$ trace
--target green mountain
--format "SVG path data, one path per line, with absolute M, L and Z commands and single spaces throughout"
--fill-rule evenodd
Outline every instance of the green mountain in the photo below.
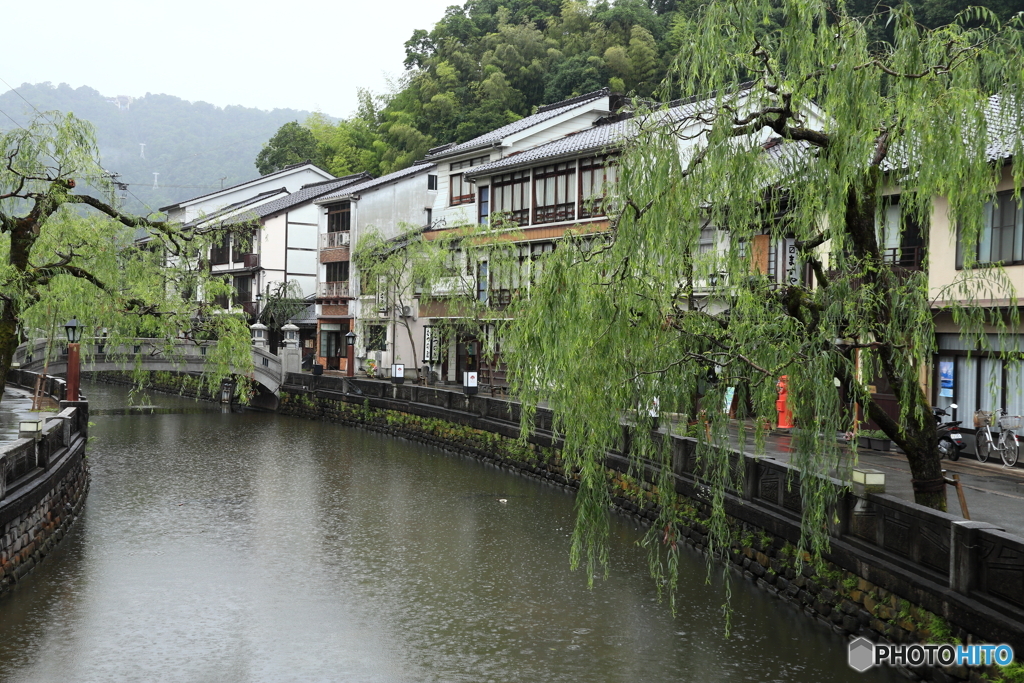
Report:
M 684 50 L 680 28 L 704 9 L 707 0 L 467 0 L 464 5 L 450 5 L 431 30 L 417 29 L 405 44 L 407 73 L 396 91 L 379 96 L 362 91 L 358 113 L 349 119 L 333 122 L 316 115 L 303 122 L 318 143 L 316 161 L 336 175 L 364 171 L 378 175 L 405 168 L 436 144 L 464 141 L 530 114 L 538 106 L 606 87 L 614 92 L 665 97 L 658 89 L 671 64 Z M 1024 8 L 1023 0 L 908 0 L 918 21 L 930 28 L 945 24 L 970 5 L 988 7 L 1002 22 Z M 868 35 L 881 50 L 892 34 L 886 13 L 877 12 L 878 0 L 846 0 L 847 8 L 855 16 L 868 18 Z M 270 142 L 283 162 L 264 164 L 265 171 L 309 151 L 294 130 L 284 130 Z M 774 0 L 775 11 L 764 16 L 765 32 L 785 20 L 780 0 Z
M 103 165 L 109 172 L 120 174 L 120 181 L 129 185 L 125 209 L 141 213 L 250 179 L 259 175 L 252 161 L 265 143 L 285 122 L 306 120 L 310 112 L 288 109 L 262 110 L 237 106 L 219 107 L 203 102 L 190 102 L 170 95 L 149 93 L 137 98 L 106 96 L 91 88 L 43 84 L 26 84 L 0 95 L 0 110 L 11 117 L 0 116 L 0 129 L 12 127 L 11 118 L 22 124 L 39 111 L 59 110 L 73 113 L 95 125 Z M 159 174 L 154 188 L 154 172 Z

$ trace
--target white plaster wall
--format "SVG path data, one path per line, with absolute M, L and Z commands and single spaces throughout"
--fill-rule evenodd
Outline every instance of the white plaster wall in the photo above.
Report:
M 259 250 L 261 266 L 265 269 L 274 269 L 284 271 L 285 261 L 286 214 L 281 214 L 265 221 L 261 230 Z
M 315 250 L 317 247 L 317 238 L 318 226 L 314 223 L 296 223 L 291 220 L 290 214 L 287 229 L 287 247 L 294 249 L 311 249 Z
M 218 193 L 185 206 L 183 220 L 190 221 L 205 214 L 209 214 L 226 206 L 252 197 L 266 191 L 282 187 L 286 188 L 289 193 L 297 191 L 304 185 L 330 179 L 331 175 L 325 172 L 308 168 L 302 169 L 297 169 L 291 172 L 253 180 L 237 188 Z
M 401 233 L 403 229 L 418 228 L 426 225 L 426 209 L 433 208 L 436 192 L 427 190 L 427 174 L 423 173 L 372 190 L 363 194 L 358 201 L 358 217 L 356 222 L 359 232 L 374 228 L 386 237 L 392 237 Z

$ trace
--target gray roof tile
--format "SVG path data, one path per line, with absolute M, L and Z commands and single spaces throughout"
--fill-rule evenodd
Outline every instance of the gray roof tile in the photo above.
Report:
M 603 89 L 574 98 L 542 107 L 534 114 L 523 118 L 462 143 L 443 147 L 428 158 L 437 158 L 450 156 L 496 143 L 509 136 L 527 129 L 537 124 L 609 95 L 608 89 Z
M 479 177 L 501 172 L 507 169 L 540 161 L 579 154 L 586 152 L 597 152 L 616 149 L 629 134 L 635 123 L 630 120 L 624 120 L 589 128 L 552 141 L 480 166 L 473 167 L 465 172 L 465 177 Z
M 229 222 L 236 223 L 270 216 L 311 201 L 325 194 L 335 191 L 348 185 L 365 181 L 370 175 L 366 173 L 359 173 L 332 180 L 306 185 L 297 191 L 286 196 L 256 207 L 238 216 L 232 218 Z
M 363 181 L 327 195 L 319 197 L 317 201 L 323 203 L 333 200 L 359 194 L 379 187 L 406 177 L 410 177 L 436 168 L 436 164 L 420 162 L 407 168 L 373 179 Z

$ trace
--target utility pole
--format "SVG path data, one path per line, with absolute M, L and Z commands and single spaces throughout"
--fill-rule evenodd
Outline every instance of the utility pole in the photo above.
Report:
M 127 200 L 127 196 L 128 184 L 120 181 L 120 173 L 108 173 L 107 176 L 116 189 L 116 193 L 114 196 L 114 203 L 116 207 L 120 209 Z
M 140 145 L 140 158 L 145 159 L 144 149 L 146 145 L 146 143 L 139 143 Z
M 153 188 L 156 189 L 158 188 L 158 182 L 157 180 L 160 173 L 158 172 L 153 172 L 154 177 L 154 181 Z

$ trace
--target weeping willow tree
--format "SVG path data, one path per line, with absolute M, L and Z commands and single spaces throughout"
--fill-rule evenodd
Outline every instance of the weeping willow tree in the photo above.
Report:
M 218 296 L 227 295 L 232 289 L 224 279 L 211 277 L 203 255 L 223 235 L 216 230 L 187 232 L 179 226 L 123 213 L 116 208 L 109 176 L 101 167 L 92 126 L 70 114 L 46 111 L 26 125 L 0 135 L 0 315 L 0 392 L 8 373 L 16 347 L 23 339 L 49 335 L 69 318 L 77 318 L 84 327 L 84 337 L 96 336 L 112 349 L 138 336 L 165 340 L 167 354 L 173 353 L 175 339 L 217 340 L 206 356 L 207 380 L 211 387 L 233 371 L 244 373 L 251 370 L 250 333 L 242 316 L 219 312 L 211 302 Z M 86 354 L 95 347 L 85 344 Z
M 546 401 L 565 440 L 564 457 L 580 479 L 572 559 L 594 569 L 603 562 L 609 498 L 603 455 L 619 444 L 624 416 L 638 426 L 630 457 L 661 462 L 659 540 L 671 541 L 680 513 L 675 503 L 667 441 L 650 437 L 654 412 L 676 414 L 667 429 L 697 437 L 699 471 L 707 486 L 711 558 L 728 548 L 730 533 L 723 504 L 726 488 L 742 489 L 729 461 L 730 424 L 749 431 L 762 448 L 765 426 L 776 419 L 777 381 L 788 376 L 789 403 L 798 426 L 791 448 L 803 505 L 802 547 L 819 556 L 825 550 L 837 490 L 828 479 L 851 466 L 835 437 L 851 428 L 850 404 L 857 403 L 907 454 L 918 504 L 946 509 L 935 427 L 922 380 L 935 348 L 933 297 L 950 303 L 966 332 L 1011 329 L 1014 319 L 981 310 L 977 301 L 1015 295 L 999 268 L 972 269 L 972 255 L 984 228 L 982 211 L 1003 175 L 1005 160 L 1022 152 L 1024 78 L 1021 21 L 1003 27 L 985 10 L 969 10 L 952 25 L 929 31 L 916 24 L 907 5 L 888 11 L 895 38 L 890 45 L 869 45 L 863 19 L 851 18 L 841 1 L 783 0 L 781 28 L 766 29 L 778 3 L 773 0 L 712 1 L 697 19 L 677 26 L 682 48 L 662 94 L 688 99 L 640 113 L 621 159 L 618 211 L 602 244 L 569 241 L 548 260 L 545 276 L 517 310 L 508 338 L 515 353 L 507 356 L 514 392 L 524 400 L 524 430 L 530 430 L 530 407 Z M 951 292 L 929 292 L 927 271 L 900 268 L 901 258 L 883 239 L 886 209 L 897 200 L 902 218 L 891 228 L 906 233 L 912 223 L 926 227 L 944 211 L 962 239 L 965 266 Z M 899 411 L 886 412 L 871 396 L 876 378 L 884 379 L 898 399 Z M 1024 163 L 1007 170 L 1018 193 L 1024 180 Z M 779 249 L 790 252 L 774 271 L 766 262 Z M 738 420 L 730 420 L 724 408 L 734 396 Z
M 363 233 L 352 255 L 362 294 L 374 296 L 373 308 L 387 316 L 386 320 L 407 337 L 418 378 L 420 374 L 419 360 L 427 356 L 429 350 L 417 348 L 415 317 L 404 313 L 408 310 L 416 310 L 433 319 L 432 326 L 437 339 L 450 340 L 459 335 L 483 340 L 481 354 L 492 359 L 499 348 L 495 325 L 503 323 L 514 293 L 525 292 L 523 285 L 530 279 L 531 261 L 522 258 L 516 240 L 522 235 L 517 226 L 497 215 L 491 225 L 463 224 L 437 232 L 404 224 L 399 226 L 399 233 L 391 238 L 373 226 Z

